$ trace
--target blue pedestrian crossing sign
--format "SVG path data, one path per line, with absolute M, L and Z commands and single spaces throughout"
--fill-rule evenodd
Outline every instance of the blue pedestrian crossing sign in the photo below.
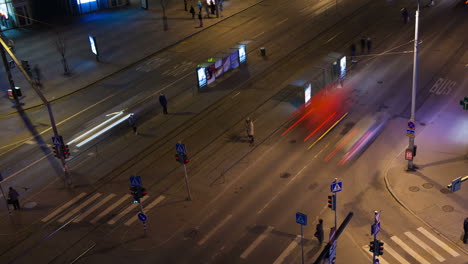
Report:
M 52 140 L 53 144 L 57 146 L 62 145 L 62 142 L 61 137 L 52 137 Z
M 331 184 L 331 191 L 332 193 L 336 193 L 342 191 L 342 182 L 335 182 Z
M 307 215 L 303 214 L 299 212 L 297 212 L 296 215 L 296 223 L 297 223 L 303 226 L 307 225 Z
M 186 154 L 186 149 L 184 144 L 178 143 L 176 145 L 176 152 L 180 154 Z
M 138 217 L 141 222 L 145 222 L 147 220 L 147 216 L 143 213 L 140 212 L 138 215 Z
M 140 176 L 131 176 L 130 179 L 130 183 L 132 187 L 142 187 L 142 183 L 141 178 Z

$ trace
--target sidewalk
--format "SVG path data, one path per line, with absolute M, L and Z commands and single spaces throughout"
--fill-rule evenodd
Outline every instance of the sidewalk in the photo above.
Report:
M 231 0 L 225 1 L 219 19 L 212 15 L 210 19 L 203 19 L 204 27 L 199 28 L 199 22 L 196 18 L 192 20 L 189 12 L 184 11 L 183 3 L 169 2 L 167 12 L 169 31 L 163 31 L 162 12 L 159 3 L 150 1 L 149 10 L 143 10 L 136 4 L 120 9 L 111 9 L 80 16 L 75 20 L 59 25 L 36 24 L 29 28 L 24 28 L 5 31 L 5 36 L 14 40 L 15 44 L 16 55 L 19 60 L 28 60 L 31 68 L 37 64 L 41 70 L 43 82 L 42 90 L 48 100 L 52 101 L 85 88 L 94 83 L 148 57 L 155 53 L 179 42 L 225 19 L 262 1 L 263 0 Z M 22 88 L 23 96 L 20 100 L 26 110 L 42 103 L 16 66 L 12 71 L 15 85 Z M 6 117 L 16 112 L 13 101 L 8 98 L 6 90 L 9 86 L 5 74 L 0 74 L 0 84 L 5 88 L 3 92 L 3 99 L 0 105 L 0 117 Z M 60 55 L 56 48 L 56 42 L 58 34 L 64 37 L 66 45 L 66 57 L 71 73 L 67 77 L 64 73 Z M 96 37 L 100 56 L 99 63 L 90 49 L 88 35 Z
M 419 168 L 416 172 L 407 172 L 405 169 L 407 165 L 403 152 L 392 160 L 385 177 L 387 187 L 394 197 L 407 209 L 420 219 L 429 225 L 437 232 L 450 240 L 468 254 L 468 245 L 462 243 L 463 227 L 463 221 L 468 215 L 468 188 L 467 183 L 462 184 L 462 189 L 452 194 L 446 187 L 452 180 L 461 176 L 466 176 L 468 171 L 466 130 L 456 125 L 465 123 L 463 110 L 457 104 L 450 101 L 449 106 L 443 109 L 431 122 L 427 122 L 426 126 L 417 125 L 420 131 L 416 136 L 416 143 L 418 147 L 415 163 Z M 399 119 L 394 127 L 395 133 L 400 133 L 406 125 L 406 120 Z

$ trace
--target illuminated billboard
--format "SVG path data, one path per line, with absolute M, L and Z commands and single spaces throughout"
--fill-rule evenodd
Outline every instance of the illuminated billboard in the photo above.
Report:
M 198 88 L 199 87 L 200 88 L 206 85 L 207 85 L 206 71 L 205 67 L 201 67 L 197 68 Z
M 244 45 L 240 45 L 238 49 L 239 57 L 239 62 L 242 63 L 246 61 L 246 46 Z
M 80 4 L 78 5 L 94 2 L 96 2 L 96 0 L 77 0 L 77 4 Z

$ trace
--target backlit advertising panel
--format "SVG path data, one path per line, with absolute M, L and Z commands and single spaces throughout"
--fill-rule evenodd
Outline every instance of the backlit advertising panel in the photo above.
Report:
M 230 54 L 226 54 L 224 58 L 223 56 L 223 63 L 222 61 L 224 72 L 230 71 L 229 70 L 231 69 L 231 65 Z
M 311 98 L 311 92 L 312 94 L 311 87 L 311 83 L 309 83 L 304 89 L 305 104 L 306 103 L 308 103 Z
M 207 84 L 210 84 L 214 82 L 216 78 L 215 75 L 215 66 L 214 64 L 210 64 L 210 65 L 206 67 L 206 74 Z
M 198 87 L 200 88 L 206 85 L 207 85 L 206 70 L 204 67 L 201 67 L 197 68 L 197 69 Z
M 223 62 L 222 58 L 219 58 L 215 63 L 215 78 L 218 78 L 219 77 L 224 73 Z
M 89 37 L 90 46 L 93 53 L 97 56 L 98 56 L 98 52 L 95 39 L 93 36 L 89 35 L 88 37 Z
M 344 78 L 346 74 L 346 56 L 343 56 L 340 60 L 340 78 Z
M 238 49 L 239 55 L 239 62 L 242 63 L 246 61 L 246 46 L 244 45 L 240 45 Z
M 235 51 L 231 53 L 230 57 L 231 65 L 231 69 L 235 69 L 235 68 L 239 67 L 239 58 L 238 54 L 239 56 L 238 50 L 235 50 Z

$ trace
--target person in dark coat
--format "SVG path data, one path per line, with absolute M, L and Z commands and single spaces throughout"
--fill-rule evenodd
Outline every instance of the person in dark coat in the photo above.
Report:
M 356 56 L 356 46 L 353 42 L 350 47 L 350 53 L 351 59 Z
M 323 223 L 323 219 L 319 219 L 319 221 L 317 225 L 316 226 L 316 231 L 314 235 L 318 240 L 320 246 L 323 242 L 324 236 Z
M 210 5 L 211 10 L 211 14 L 213 14 L 214 15 L 216 10 L 216 6 L 214 1 L 212 0 L 211 0 Z
M 366 46 L 367 44 L 367 50 L 369 54 L 371 51 L 372 45 L 372 41 L 370 37 L 367 38 Z
M 168 114 L 167 107 L 167 100 L 164 94 L 162 93 L 160 93 L 159 100 L 160 103 L 163 108 L 163 112 L 165 115 Z M 201 15 L 200 13 L 199 18 Z
M 463 243 L 466 244 L 468 243 L 468 216 L 466 219 L 465 217 L 464 224 L 464 230 Z
M 192 19 L 196 18 L 195 17 L 195 10 L 193 6 L 191 6 L 190 11 L 190 12 L 192 15 Z
M 201 27 L 203 27 L 203 20 L 201 12 L 198 13 L 199 25 Z
M 19 194 L 13 187 L 9 187 L 9 191 L 8 195 L 9 203 L 13 204 L 14 208 L 14 210 L 18 210 L 20 209 L 19 200 Z
M 363 35 L 360 41 L 361 49 L 361 53 L 363 54 L 365 50 L 366 46 L 366 37 L 364 36 Z
M 253 121 L 249 118 L 251 117 L 247 117 L 247 118 L 245 122 L 246 131 L 249 139 L 250 144 L 254 144 L 254 126 Z
M 405 24 L 407 24 L 409 20 L 409 13 L 407 9 L 406 8 L 402 8 L 401 12 L 404 23 Z
M 136 136 L 137 135 L 138 135 L 137 129 L 137 125 L 136 120 L 134 116 L 134 114 L 131 114 L 128 119 L 129 123 L 133 130 Z

